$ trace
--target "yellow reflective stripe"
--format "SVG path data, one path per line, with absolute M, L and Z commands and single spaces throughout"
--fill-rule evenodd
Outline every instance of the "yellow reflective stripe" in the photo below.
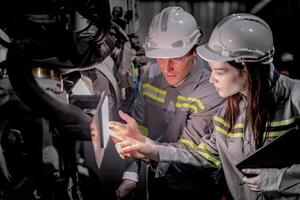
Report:
M 142 125 L 139 125 L 138 128 L 142 135 L 147 136 L 148 136 L 148 128 Z
M 193 141 L 181 138 L 179 140 L 180 144 L 181 143 L 192 148 L 196 148 L 197 146 Z
M 165 102 L 165 99 L 160 97 L 158 97 L 148 92 L 144 91 L 143 91 L 142 95 L 143 93 L 143 95 L 148 97 L 158 102 L 163 103 Z
M 205 107 L 199 99 L 190 97 L 185 97 L 181 95 L 178 95 L 178 99 L 184 101 L 188 101 L 197 103 L 197 104 L 200 108 L 202 110 L 206 109 L 205 108 Z
M 239 123 L 235 125 L 234 125 L 233 129 L 244 128 L 244 124 L 243 123 Z
M 214 116 L 213 119 L 214 120 L 224 125 L 225 127 L 229 128 L 230 127 L 229 123 L 225 121 L 225 120 L 220 117 L 216 116 Z M 233 129 L 244 128 L 244 124 L 242 123 L 237 123 L 239 124 L 234 125 Z
M 296 120 L 300 118 L 300 116 L 298 116 L 288 119 L 280 121 L 274 121 L 268 124 L 272 127 L 275 127 L 287 125 L 291 124 L 296 121 Z
M 265 132 L 264 133 L 264 138 L 268 133 L 268 137 L 278 137 L 288 132 L 290 130 L 282 130 L 284 131 L 279 131 L 267 132 L 269 133 Z
M 206 159 L 211 162 L 218 167 L 222 164 L 221 163 L 220 160 L 215 157 L 209 150 L 209 149 L 206 145 L 202 143 L 197 146 L 193 141 L 181 138 L 179 141 L 181 143 L 192 148 L 193 149 L 199 148 L 204 150 L 207 152 L 197 151 L 197 152 Z
M 163 95 L 166 95 L 166 91 L 158 88 L 148 83 L 144 83 L 143 86 L 143 88 L 147 88 L 156 92 Z
M 205 144 L 201 143 L 202 144 L 198 145 L 198 148 L 205 149 L 203 150 L 207 151 L 207 153 L 199 151 L 196 151 L 200 154 L 205 158 L 210 161 L 215 165 L 218 167 L 220 167 L 221 163 L 219 159 L 218 159 L 214 156 L 212 154 L 209 150 L 207 146 Z
M 206 159 L 212 162 L 215 166 L 220 167 L 221 163 L 220 161 L 215 159 L 208 153 L 203 152 L 199 151 L 197 151 L 198 153 Z
M 224 125 L 225 127 L 230 128 L 229 122 L 228 124 L 224 119 L 223 119 L 217 116 L 214 116 L 213 119 L 214 120 Z
M 224 135 L 231 137 L 239 138 L 243 138 L 243 133 L 229 133 L 225 130 L 218 126 L 214 126 L 215 130 L 223 134 Z
M 198 111 L 196 106 L 191 104 L 183 103 L 184 104 L 176 103 L 175 106 L 179 108 L 183 107 L 189 109 L 193 110 L 196 114 Z

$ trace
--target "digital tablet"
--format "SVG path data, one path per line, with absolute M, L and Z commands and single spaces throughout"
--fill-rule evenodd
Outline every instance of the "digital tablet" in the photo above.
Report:
M 246 168 L 281 168 L 290 166 L 294 164 L 300 164 L 300 152 L 299 154 L 300 146 L 300 130 L 290 130 L 290 131 L 280 136 L 272 141 L 268 144 L 262 147 L 253 153 L 236 165 L 239 170 Z
M 91 138 L 94 152 L 95 156 L 96 163 L 99 169 L 100 169 L 104 154 L 104 150 L 106 147 L 108 142 L 109 136 L 109 108 L 108 99 L 107 95 L 103 92 L 98 103 L 92 122 L 91 127 Z
M 108 142 L 109 136 L 109 107 L 107 94 L 106 96 L 104 91 L 101 95 L 99 102 L 97 106 L 96 111 L 94 116 L 96 124 L 96 128 L 97 130 L 100 134 L 100 147 L 102 148 L 106 148 Z

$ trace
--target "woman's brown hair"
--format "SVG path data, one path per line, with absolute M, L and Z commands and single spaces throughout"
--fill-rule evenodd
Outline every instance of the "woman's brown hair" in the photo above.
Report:
M 229 64 L 238 69 L 246 71 L 246 90 L 247 94 L 246 119 L 248 120 L 255 139 L 257 148 L 263 145 L 263 134 L 266 130 L 266 124 L 273 117 L 273 113 L 271 112 L 274 100 L 271 93 L 270 74 L 270 66 L 259 63 L 247 63 L 243 64 L 234 62 L 229 62 Z M 236 94 L 227 98 L 227 103 L 228 107 L 225 113 L 225 117 L 229 122 L 231 126 L 229 131 L 231 131 L 240 113 L 239 109 L 239 103 L 242 98 L 241 94 Z

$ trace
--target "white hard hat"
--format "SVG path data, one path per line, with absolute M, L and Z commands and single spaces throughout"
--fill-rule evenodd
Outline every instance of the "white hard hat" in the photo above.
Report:
M 271 63 L 273 59 L 274 49 L 272 32 L 269 26 L 265 21 L 258 17 L 251 14 L 241 13 L 233 14 L 225 18 L 220 22 L 217 25 L 214 29 L 211 35 L 208 43 L 201 46 L 197 48 L 197 52 L 204 60 L 209 61 L 216 61 L 225 62 L 230 61 L 243 62 L 260 62 L 264 64 Z
M 158 14 L 154 17 L 149 28 L 149 31 L 145 43 L 145 52 L 147 57 L 154 58 L 174 58 L 181 57 L 187 54 L 198 42 L 201 36 L 202 35 L 195 19 L 193 16 L 180 7 L 172 6 L 164 9 Z

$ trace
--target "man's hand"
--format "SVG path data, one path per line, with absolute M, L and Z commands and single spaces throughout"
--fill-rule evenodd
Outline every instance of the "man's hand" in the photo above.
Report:
M 119 122 L 114 121 L 110 121 L 109 126 L 111 133 L 112 141 L 116 144 L 116 148 L 121 158 L 130 158 L 147 159 L 158 160 L 158 147 L 154 144 L 150 144 L 146 143 L 146 137 L 142 135 L 139 131 L 138 126 L 136 122 L 133 118 L 126 114 L 119 110 L 120 117 L 127 123 L 123 124 Z
M 243 169 L 242 172 L 246 175 L 243 179 L 244 182 L 249 186 L 251 190 L 255 191 L 270 192 L 274 191 L 278 191 L 279 186 L 282 178 L 283 172 L 283 170 L 281 170 L 274 168 L 268 168 L 264 169 Z M 247 178 L 247 175 L 252 176 Z
M 134 119 L 127 114 L 121 111 L 119 111 L 119 114 L 122 120 L 126 121 L 126 124 L 123 124 L 119 122 L 114 121 L 110 121 L 109 124 L 109 128 L 113 131 L 118 133 L 119 134 L 127 136 L 132 138 L 136 140 L 144 143 L 146 141 L 146 137 L 141 134 L 138 128 L 138 125 Z
M 127 179 L 124 179 L 123 181 L 115 192 L 117 197 L 120 198 L 122 198 L 128 195 L 133 192 L 136 188 L 137 183 L 135 181 Z

